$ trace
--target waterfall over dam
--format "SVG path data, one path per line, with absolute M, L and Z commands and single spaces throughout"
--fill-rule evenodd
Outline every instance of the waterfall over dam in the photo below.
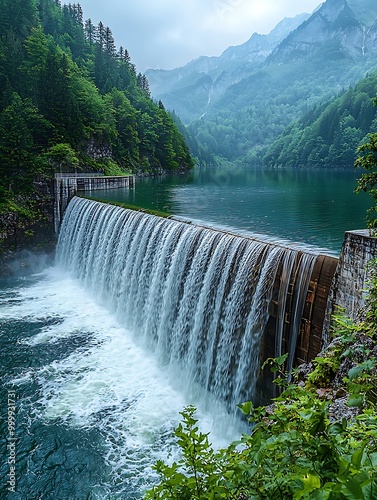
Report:
M 57 250 L 57 262 L 64 269 L 70 271 L 132 331 L 140 344 L 152 351 L 174 380 L 178 378 L 189 393 L 194 393 L 199 386 L 226 403 L 231 411 L 235 411 L 236 404 L 248 400 L 262 402 L 271 391 L 271 374 L 260 375 L 261 359 L 289 353 L 287 364 L 288 371 L 299 362 L 311 359 L 320 351 L 327 299 L 338 260 L 329 256 L 231 234 L 175 220 L 163 218 L 76 197 L 69 204 L 62 223 Z

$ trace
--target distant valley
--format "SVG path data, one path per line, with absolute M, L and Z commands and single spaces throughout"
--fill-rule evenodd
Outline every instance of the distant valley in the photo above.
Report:
M 267 35 L 253 34 L 246 43 L 226 49 L 220 57 L 201 57 L 180 68 L 168 71 L 151 69 L 146 72 L 153 97 L 162 101 L 167 109 L 175 112 L 187 127 L 188 138 L 202 164 L 226 161 L 263 162 L 273 166 L 285 165 L 284 156 L 275 154 L 284 136 L 289 144 L 289 134 L 299 126 L 301 137 L 295 142 L 299 149 L 307 146 L 302 139 L 306 125 L 311 127 L 317 119 L 327 106 L 333 106 L 345 92 L 361 92 L 362 107 L 369 106 L 368 119 L 361 124 L 357 122 L 358 105 L 349 113 L 350 119 L 344 109 L 332 125 L 329 137 L 322 138 L 326 143 L 336 136 L 335 127 L 352 128 L 347 154 L 340 155 L 338 150 L 329 155 L 329 146 L 324 148 L 315 126 L 311 128 L 310 144 L 318 146 L 310 164 L 316 165 L 319 158 L 321 166 L 352 166 L 355 148 L 367 133 L 375 117 L 371 99 L 376 95 L 376 87 L 371 83 L 377 62 L 377 2 L 370 0 L 327 0 L 311 14 L 302 14 L 292 19 L 284 19 Z M 307 156 L 296 148 L 296 155 L 291 162 L 298 166 Z M 368 75 L 369 83 L 356 90 L 352 88 Z

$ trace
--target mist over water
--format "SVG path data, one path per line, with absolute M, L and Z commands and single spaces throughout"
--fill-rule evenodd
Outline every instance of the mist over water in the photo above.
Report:
M 2 358 L 4 369 L 4 391 L 13 389 L 17 392 L 18 408 L 17 420 L 18 478 L 18 490 L 24 499 L 27 491 L 31 498 L 84 498 L 140 498 L 141 492 L 156 479 L 151 467 L 157 459 L 172 460 L 178 456 L 172 434 L 180 419 L 179 413 L 186 404 L 201 402 L 186 399 L 182 392 L 172 386 L 166 375 L 151 354 L 137 344 L 133 335 L 116 320 L 115 316 L 99 304 L 95 296 L 85 291 L 77 279 L 57 267 L 26 278 L 3 282 L 0 298 L 1 310 L 1 340 L 4 347 Z M 240 428 L 236 429 L 218 406 L 215 417 L 205 410 L 199 411 L 205 431 L 213 430 L 212 439 L 217 446 L 223 445 L 239 436 Z M 7 466 L 3 463 L 2 470 L 5 478 Z

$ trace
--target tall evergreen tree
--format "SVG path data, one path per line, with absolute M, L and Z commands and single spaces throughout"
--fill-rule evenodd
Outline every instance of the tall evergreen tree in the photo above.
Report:
M 137 77 L 137 82 L 140 89 L 149 97 L 150 95 L 150 89 L 148 80 L 146 76 L 140 73 L 139 73 Z
M 116 48 L 114 39 L 111 31 L 109 27 L 106 27 L 105 31 L 104 40 L 104 48 L 107 54 L 112 57 L 115 57 L 116 53 Z
M 100 21 L 97 27 L 96 32 L 96 43 L 101 47 L 99 48 L 103 49 L 105 45 L 105 28 L 102 22 L 103 21 Z
M 89 19 L 85 21 L 85 31 L 86 39 L 88 42 L 90 46 L 94 44 L 95 43 L 97 34 L 96 33 L 96 28 L 95 26 L 92 22 L 90 18 Z

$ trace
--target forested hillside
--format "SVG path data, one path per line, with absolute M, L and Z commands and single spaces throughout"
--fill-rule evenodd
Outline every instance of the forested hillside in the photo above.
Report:
M 89 18 L 85 22 L 80 4 L 61 5 L 59 0 L 0 0 L 0 213 L 16 212 L 30 215 L 30 207 L 38 196 L 35 181 L 52 177 L 54 172 L 75 170 L 96 171 L 112 174 L 188 170 L 193 164 L 185 140 L 161 102 L 157 104 L 151 99 L 148 82 L 144 75 L 138 74 L 126 49 L 116 47 L 110 28 L 100 23 L 96 27 Z
M 260 65 L 280 42 L 284 40 L 292 30 L 296 29 L 302 22 L 308 18 L 310 14 L 302 14 L 292 18 L 285 18 L 267 35 L 254 33 L 249 40 L 241 45 L 228 47 L 219 57 L 202 56 L 190 62 L 183 67 L 171 70 L 151 69 L 146 72 L 152 93 L 157 98 L 163 100 L 168 109 L 177 110 L 181 119 L 186 125 L 205 115 L 212 103 L 217 101 L 227 90 L 231 86 L 246 77 Z
M 377 87 L 377 72 L 359 82 L 354 88 L 350 88 L 337 98 L 311 110 L 300 119 L 290 125 L 272 145 L 268 150 L 264 160 L 266 165 L 273 167 L 285 166 L 292 167 L 330 167 L 335 166 L 352 167 L 356 157 L 356 149 L 366 138 L 367 134 L 377 129 L 377 108 L 372 105 L 372 98 L 376 97 Z
M 218 66 L 214 72 L 215 58 L 199 59 L 181 68 L 167 72 L 148 72 L 151 76 L 151 87 L 156 96 L 162 97 L 168 107 L 172 107 L 188 126 L 192 134 L 202 146 L 207 156 L 212 155 L 219 160 L 241 161 L 247 163 L 261 160 L 269 147 L 292 122 L 354 85 L 367 74 L 372 74 L 377 68 L 377 3 L 372 0 L 326 0 L 318 9 L 295 26 L 293 19 L 285 28 L 283 39 L 272 37 L 277 28 L 264 38 L 254 35 L 247 44 L 225 52 L 217 62 Z M 234 56 L 228 61 L 224 55 L 228 53 Z M 234 57 L 239 51 L 243 58 Z

